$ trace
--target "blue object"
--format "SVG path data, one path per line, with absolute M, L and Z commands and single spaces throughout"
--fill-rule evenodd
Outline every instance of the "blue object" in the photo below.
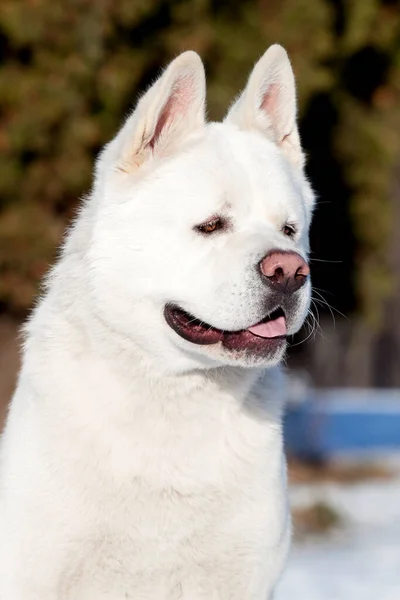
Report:
M 384 451 L 400 453 L 400 390 L 371 390 L 333 389 L 313 391 L 309 400 L 287 408 L 284 424 L 285 445 L 288 452 L 296 456 L 305 458 L 322 459 L 337 454 L 371 454 Z

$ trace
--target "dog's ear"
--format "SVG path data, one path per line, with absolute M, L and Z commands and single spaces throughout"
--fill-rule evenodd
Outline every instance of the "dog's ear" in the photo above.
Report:
M 169 65 L 160 77 L 141 98 L 117 137 L 118 149 L 117 170 L 129 173 L 151 158 L 170 155 L 176 150 L 180 143 L 191 135 L 201 130 L 205 123 L 205 76 L 203 64 L 199 56 L 195 52 L 189 51 L 180 55 L 173 61 Z
M 256 64 L 242 93 L 230 109 L 225 120 L 235 123 L 240 129 L 259 130 L 279 146 L 296 166 L 303 167 L 304 161 L 296 120 L 296 92 L 294 76 L 288 56 L 283 47 L 279 45 L 272 45 Z

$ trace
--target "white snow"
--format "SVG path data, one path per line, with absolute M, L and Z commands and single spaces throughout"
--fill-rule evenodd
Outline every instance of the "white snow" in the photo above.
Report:
M 277 589 L 273 600 L 400 600 L 400 478 L 394 480 L 378 481 L 349 485 L 331 484 L 317 484 L 292 487 L 291 493 L 293 506 L 305 506 L 320 501 L 326 502 L 340 513 L 344 519 L 342 526 L 332 534 L 327 534 L 320 538 L 310 539 L 303 543 L 294 544 L 285 573 Z

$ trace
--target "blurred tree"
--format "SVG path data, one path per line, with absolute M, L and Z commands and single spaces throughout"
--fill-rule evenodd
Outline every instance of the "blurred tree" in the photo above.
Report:
M 371 355 L 374 337 L 382 334 L 384 309 L 393 295 L 396 263 L 390 256 L 389 240 L 395 216 L 392 194 L 395 169 L 400 158 L 400 3 L 396 0 L 118 0 L 58 0 L 1 0 L 0 11 L 0 308 L 24 315 L 31 306 L 39 280 L 53 259 L 64 229 L 73 214 L 81 195 L 90 188 L 93 159 L 102 145 L 112 137 L 135 98 L 157 75 L 161 67 L 179 52 L 191 48 L 199 52 L 205 61 L 208 78 L 210 118 L 220 118 L 245 81 L 252 64 L 270 43 L 281 42 L 289 51 L 298 80 L 301 123 L 304 143 L 309 155 L 309 172 L 321 200 L 312 229 L 313 258 L 341 262 L 313 264 L 315 286 L 328 292 L 327 300 L 342 312 L 359 314 L 352 326 L 331 335 L 339 359 L 331 374 L 318 370 L 318 355 L 307 356 L 314 364 L 321 384 L 341 375 L 365 346 L 364 363 Z M 319 342 L 314 346 L 321 357 Z

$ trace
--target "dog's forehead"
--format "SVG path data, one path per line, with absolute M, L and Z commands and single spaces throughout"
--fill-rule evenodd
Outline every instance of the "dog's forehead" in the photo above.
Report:
M 255 212 L 262 212 L 265 217 L 269 214 L 278 218 L 287 212 L 302 208 L 301 188 L 290 166 L 277 147 L 258 133 L 252 132 L 242 132 L 226 124 L 210 124 L 203 138 L 185 156 L 185 177 L 180 182 L 189 189 L 189 195 L 193 196 L 199 214 L 231 211 L 240 216 L 245 216 Z M 191 205 L 192 215 L 195 208 Z

